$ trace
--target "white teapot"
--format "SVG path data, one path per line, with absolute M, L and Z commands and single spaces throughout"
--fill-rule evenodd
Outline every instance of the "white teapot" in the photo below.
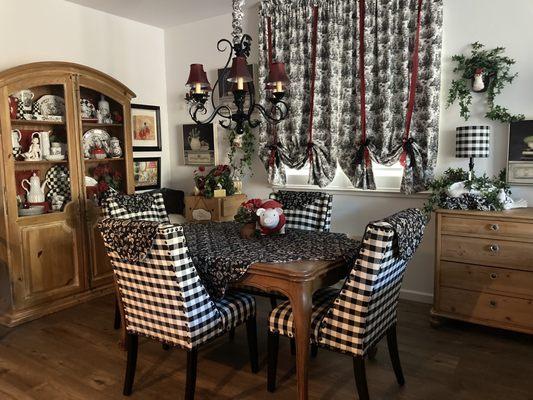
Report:
M 40 178 L 34 172 L 29 180 L 25 179 L 21 183 L 22 188 L 26 191 L 27 197 L 27 201 L 30 203 L 43 203 L 45 200 L 45 194 L 44 192 L 45 186 L 48 180 L 45 180 L 41 185 Z

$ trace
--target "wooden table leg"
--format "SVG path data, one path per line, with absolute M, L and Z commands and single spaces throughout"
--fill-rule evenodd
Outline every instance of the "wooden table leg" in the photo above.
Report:
M 308 373 L 311 313 L 312 311 L 312 294 L 311 285 L 305 281 L 300 284 L 294 284 L 290 299 L 294 317 L 295 336 L 296 346 L 296 362 L 297 384 L 298 394 L 297 398 L 300 400 L 308 400 Z

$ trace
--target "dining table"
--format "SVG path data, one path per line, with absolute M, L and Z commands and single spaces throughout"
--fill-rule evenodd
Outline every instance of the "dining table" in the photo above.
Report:
M 296 353 L 297 399 L 302 400 L 308 399 L 308 373 L 310 333 L 313 294 L 319 289 L 335 284 L 346 277 L 358 253 L 360 242 L 349 238 L 345 234 L 337 233 L 287 229 L 285 235 L 265 236 L 258 235 L 251 239 L 243 239 L 239 234 L 239 225 L 233 221 L 228 223 L 184 224 L 184 231 L 190 254 L 202 280 L 213 296 L 218 297 L 222 296 L 228 287 L 253 287 L 267 293 L 279 293 L 287 297 L 291 304 L 294 318 Z

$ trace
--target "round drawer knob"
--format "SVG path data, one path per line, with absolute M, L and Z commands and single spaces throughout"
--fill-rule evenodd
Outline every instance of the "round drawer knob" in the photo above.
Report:
M 497 306 L 497 302 L 494 300 L 490 300 L 489 303 L 490 307 L 495 307 Z
M 498 231 L 500 228 L 498 224 L 491 224 L 490 227 L 491 230 L 494 231 Z
M 495 244 L 491 244 L 493 245 L 490 245 L 490 251 L 494 253 L 499 252 L 500 248 L 499 245 Z
M 495 279 L 499 276 L 495 273 L 491 273 L 490 276 L 490 278 L 494 280 Z

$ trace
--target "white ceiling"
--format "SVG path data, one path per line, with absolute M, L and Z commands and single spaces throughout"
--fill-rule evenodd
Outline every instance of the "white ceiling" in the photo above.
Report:
M 229 13 L 232 11 L 232 0 L 66 0 L 71 2 L 119 16 L 163 28 L 171 27 L 195 21 Z M 247 7 L 257 4 L 260 0 L 249 0 L 245 3 Z

